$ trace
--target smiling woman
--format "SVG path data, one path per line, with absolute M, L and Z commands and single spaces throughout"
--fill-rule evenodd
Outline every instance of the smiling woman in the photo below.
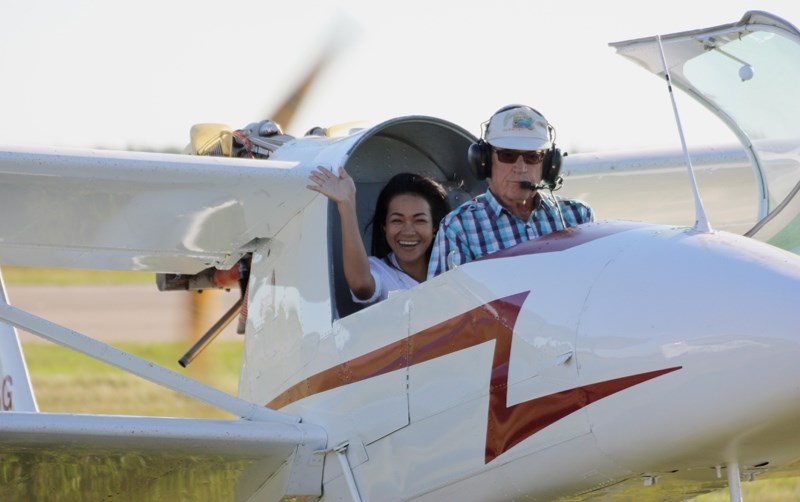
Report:
M 339 168 L 338 175 L 324 167 L 320 167 L 309 175 L 313 184 L 308 188 L 325 195 L 337 205 L 341 226 L 342 253 L 344 274 L 351 292 L 353 301 L 359 304 L 370 304 L 387 298 L 392 291 L 410 288 L 425 280 L 434 235 L 438 229 L 438 222 L 448 213 L 450 208 L 445 188 L 431 178 L 411 173 L 401 173 L 394 175 L 383 188 L 378 196 L 373 216 L 367 226 L 372 226 L 372 257 L 367 255 L 358 225 L 355 183 L 343 168 Z

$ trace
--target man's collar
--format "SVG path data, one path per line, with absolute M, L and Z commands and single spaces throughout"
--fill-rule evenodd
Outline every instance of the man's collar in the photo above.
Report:
M 504 212 L 516 217 L 513 213 L 500 202 L 492 192 L 491 189 L 486 189 L 486 202 L 494 213 L 498 217 Z M 533 202 L 533 208 L 531 215 L 538 209 L 540 208 L 545 201 L 538 191 L 534 193 Z

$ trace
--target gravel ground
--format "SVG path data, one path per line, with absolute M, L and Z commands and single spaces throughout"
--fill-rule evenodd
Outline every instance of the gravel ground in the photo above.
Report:
M 201 294 L 179 291 L 159 292 L 155 285 L 75 286 L 39 286 L 6 284 L 6 294 L 10 304 L 85 335 L 108 342 L 145 340 L 150 341 L 186 341 L 189 345 L 207 331 L 230 307 L 237 299 L 238 291 L 206 291 Z M 236 332 L 236 318 L 216 339 L 242 339 Z M 22 342 L 41 341 L 41 337 L 19 330 Z M 193 311 L 199 311 L 200 315 L 193 315 Z

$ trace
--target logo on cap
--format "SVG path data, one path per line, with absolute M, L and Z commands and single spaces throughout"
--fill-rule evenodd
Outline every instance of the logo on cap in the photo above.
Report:
M 512 114 L 505 117 L 504 123 L 504 127 L 508 127 L 510 121 L 512 129 L 525 129 L 532 130 L 534 126 L 534 118 L 526 113 L 524 112 L 520 112 Z

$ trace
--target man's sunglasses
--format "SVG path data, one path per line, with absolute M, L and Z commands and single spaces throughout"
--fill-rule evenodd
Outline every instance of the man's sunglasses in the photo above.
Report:
M 494 149 L 495 152 L 499 161 L 505 163 L 516 163 L 517 160 L 521 155 L 525 164 L 536 164 L 542 161 L 546 153 L 544 150 L 528 151 L 524 151 L 505 149 Z

